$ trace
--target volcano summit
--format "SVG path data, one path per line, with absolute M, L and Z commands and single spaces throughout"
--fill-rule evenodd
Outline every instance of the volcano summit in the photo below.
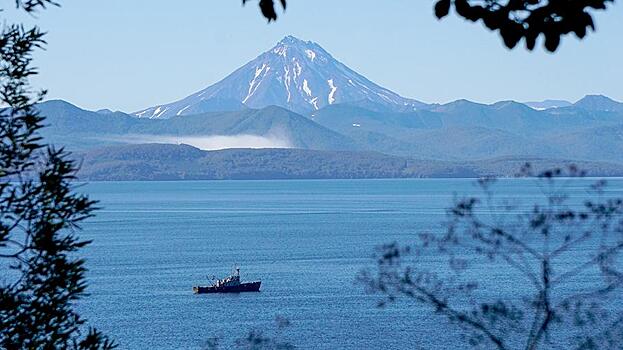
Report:
M 273 105 L 280 106 L 301 114 L 307 114 L 326 106 L 339 103 L 353 103 L 377 110 L 396 111 L 409 111 L 425 105 L 417 100 L 405 98 L 372 82 L 335 59 L 319 45 L 310 41 L 304 41 L 288 35 L 275 46 L 235 71 L 219 82 L 180 100 L 167 104 L 151 107 L 134 113 L 137 117 L 163 119 L 176 116 L 215 111 L 238 110 L 248 107 L 253 108 L 261 108 Z

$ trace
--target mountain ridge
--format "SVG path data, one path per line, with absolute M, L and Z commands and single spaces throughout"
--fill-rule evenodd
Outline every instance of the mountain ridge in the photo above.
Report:
M 167 143 L 190 143 L 203 149 L 284 147 L 314 150 L 342 150 L 377 151 L 385 154 L 451 161 L 467 161 L 500 156 L 534 156 L 563 159 L 576 159 L 623 162 L 623 139 L 619 130 L 623 127 L 623 112 L 596 110 L 573 106 L 541 110 L 535 110 L 517 102 L 503 101 L 489 105 L 460 100 L 453 103 L 408 112 L 374 111 L 355 104 L 336 104 L 327 106 L 306 117 L 280 107 L 270 107 L 229 112 L 210 112 L 163 119 L 138 118 L 118 112 L 104 114 L 84 110 L 62 101 L 45 102 L 40 105 L 43 114 L 48 116 L 42 135 L 53 144 L 67 146 L 73 150 L 92 148 L 115 144 L 156 142 Z
M 523 164 L 530 163 L 535 172 L 573 164 L 588 171 L 588 176 L 623 176 L 623 165 L 601 162 L 574 161 L 533 157 L 505 157 L 464 162 L 454 162 L 430 160 L 424 160 L 386 155 L 376 152 L 340 151 L 324 151 L 293 149 L 231 149 L 216 151 L 205 151 L 186 145 L 140 144 L 140 145 L 116 146 L 93 150 L 75 155 L 83 166 L 77 175 L 80 181 L 182 180 L 221 180 L 226 179 L 237 180 L 260 179 L 354 179 L 377 178 L 443 178 L 494 176 L 512 177 L 516 175 Z

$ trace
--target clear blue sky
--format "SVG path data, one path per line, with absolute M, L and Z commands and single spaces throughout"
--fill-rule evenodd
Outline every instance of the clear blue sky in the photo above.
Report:
M 405 96 L 428 102 L 444 102 L 464 98 L 486 103 L 508 99 L 523 101 L 550 98 L 576 100 L 586 94 L 598 92 L 623 101 L 623 9 L 620 4 L 612 6 L 609 11 L 596 14 L 597 31 L 581 42 L 573 37 L 566 37 L 557 53 L 552 56 L 540 48 L 531 53 L 522 48 L 511 51 L 504 48 L 498 36 L 484 29 L 482 25 L 465 22 L 453 16 L 438 22 L 433 15 L 433 1 L 392 0 L 379 7 L 377 0 L 290 0 L 288 10 L 276 23 L 268 24 L 260 15 L 254 1 L 242 8 L 240 0 L 61 0 L 63 7 L 38 14 L 38 21 L 49 33 L 47 51 L 37 54 L 36 63 L 42 74 L 34 79 L 35 85 L 49 89 L 49 98 L 61 98 L 88 109 L 110 108 L 129 112 L 178 99 L 214 83 L 272 46 L 284 36 L 289 34 L 319 43 L 336 58 L 377 83 Z

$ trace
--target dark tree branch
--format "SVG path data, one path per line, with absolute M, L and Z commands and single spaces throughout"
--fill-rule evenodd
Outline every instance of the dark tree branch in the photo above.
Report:
M 538 37 L 544 37 L 544 46 L 548 51 L 553 52 L 557 50 L 563 36 L 573 33 L 578 39 L 583 39 L 589 30 L 596 30 L 591 12 L 595 10 L 605 10 L 610 2 L 614 4 L 614 0 L 527 0 L 436 0 L 434 7 L 435 15 L 439 20 L 449 15 L 451 9 L 454 9 L 457 15 L 469 21 L 476 22 L 481 21 L 487 28 L 500 34 L 506 47 L 512 49 L 523 39 L 528 50 L 534 50 Z M 274 0 L 259 0 L 259 4 L 262 14 L 269 22 L 277 19 Z M 279 0 L 284 11 L 286 7 L 286 0 Z M 242 0 L 243 5 L 250 0 Z
M 420 234 L 413 265 L 401 267 L 401 262 L 411 251 L 396 244 L 384 245 L 377 256 L 377 275 L 366 273 L 360 278 L 373 291 L 383 293 L 391 303 L 401 296 L 432 307 L 434 311 L 455 323 L 471 337 L 472 346 L 480 345 L 483 338 L 499 346 L 530 349 L 546 348 L 555 339 L 564 335 L 554 332 L 560 327 L 577 335 L 568 339 L 570 348 L 579 344 L 578 339 L 594 339 L 601 330 L 611 322 L 605 310 L 619 313 L 623 310 L 610 310 L 619 305 L 608 301 L 623 287 L 623 274 L 617 269 L 623 254 L 623 201 L 618 199 L 587 200 L 583 209 L 577 210 L 566 202 L 570 200 L 563 186 L 558 186 L 557 177 L 564 177 L 563 183 L 575 186 L 566 176 L 583 173 L 571 166 L 568 172 L 558 169 L 543 173 L 536 181 L 544 196 L 544 205 L 535 205 L 529 214 L 505 215 L 515 219 L 509 223 L 485 216 L 478 204 L 485 203 L 485 208 L 493 209 L 491 181 L 484 183 L 486 202 L 474 197 L 458 201 L 448 212 L 449 219 L 446 232 L 439 234 Z M 520 288 L 514 296 L 501 295 L 493 305 L 474 292 L 481 283 L 488 284 L 487 262 L 503 261 L 513 277 L 512 283 L 521 286 L 525 276 L 531 281 L 534 288 Z M 585 286 L 585 290 L 580 293 L 565 288 L 563 283 L 589 270 L 601 279 Z M 429 272 L 428 256 L 441 256 L 448 257 L 448 269 L 437 269 L 435 275 Z M 468 273 L 471 259 L 479 269 L 475 275 Z M 525 306 L 519 309 L 512 307 L 515 299 L 521 300 Z M 508 214 L 513 214 L 513 206 L 507 206 Z M 489 218 L 495 224 L 489 224 L 483 217 Z M 614 340 L 623 341 L 622 333 Z M 564 271 L 555 274 L 553 267 Z M 567 254 L 580 254 L 576 258 Z M 463 305 L 459 309 L 451 305 Z

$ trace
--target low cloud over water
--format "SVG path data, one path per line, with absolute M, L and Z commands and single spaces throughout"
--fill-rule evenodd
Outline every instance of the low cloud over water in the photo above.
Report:
M 285 137 L 273 135 L 268 135 L 264 136 L 244 134 L 230 135 L 183 136 L 167 135 L 148 135 L 141 134 L 137 135 L 131 135 L 104 137 L 102 139 L 123 143 L 136 144 L 153 143 L 176 144 L 187 144 L 203 150 L 218 150 L 232 148 L 291 148 L 293 147 L 289 140 Z

